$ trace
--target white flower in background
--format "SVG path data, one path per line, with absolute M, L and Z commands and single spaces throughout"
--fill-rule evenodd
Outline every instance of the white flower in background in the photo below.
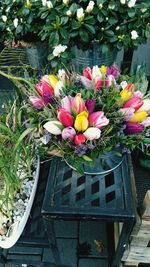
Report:
M 6 29 L 9 33 L 11 31 L 9 27 L 6 28 Z
M 77 8 L 77 18 L 79 21 L 83 20 L 85 13 L 84 15 L 84 11 L 83 8 L 79 8 L 78 10 Z
M 86 12 L 89 13 L 93 10 L 95 2 L 94 4 L 94 1 L 90 1 L 86 9 Z
M 59 69 L 58 74 L 59 77 L 61 81 L 65 81 L 66 73 L 64 69 Z
M 66 6 L 69 2 L 69 0 L 63 0 L 63 2 Z
M 17 28 L 18 24 L 18 18 L 15 18 L 13 21 L 14 27 Z
M 6 13 L 8 13 L 10 9 L 10 7 L 9 7 L 6 9 Z
M 119 30 L 121 28 L 118 26 L 117 25 L 116 30 Z
M 7 21 L 7 16 L 6 15 L 2 15 L 2 19 L 4 23 L 5 22 Z
M 101 4 L 99 4 L 99 8 L 102 9 L 103 7 L 103 5 Z
M 20 18 L 20 22 L 22 23 L 23 22 L 23 18 Z
M 121 5 L 122 4 L 125 4 L 126 2 L 126 0 L 120 0 Z
M 47 0 L 42 0 L 42 5 L 45 6 L 47 5 Z
M 68 46 L 64 45 L 59 44 L 59 45 L 54 47 L 53 54 L 54 57 L 60 57 L 60 54 L 66 50 L 68 48 L 66 47 Z
M 133 30 L 132 32 L 131 30 L 131 39 L 134 40 L 135 40 L 139 37 L 137 31 Z
M 48 8 L 50 9 L 53 8 L 53 5 L 51 1 L 47 1 L 47 3 L 46 3 Z
M 66 15 L 70 17 L 72 14 L 72 13 L 69 9 L 66 13 Z
M 135 6 L 136 0 L 130 0 L 128 3 L 128 7 L 131 8 Z
M 98 128 L 94 127 L 90 127 L 83 133 L 87 140 L 92 140 L 99 139 L 101 135 L 101 130 Z

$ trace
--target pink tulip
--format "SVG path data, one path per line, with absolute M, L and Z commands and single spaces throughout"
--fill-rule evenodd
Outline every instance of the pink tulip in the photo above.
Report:
M 84 76 L 80 76 L 80 78 L 82 85 L 86 87 L 88 89 L 92 88 L 92 81 L 87 78 Z
M 140 91 L 138 90 L 134 92 L 133 95 L 134 96 L 141 98 L 143 97 L 143 93 Z
M 99 90 L 102 89 L 103 83 L 103 81 L 101 77 L 97 76 L 96 76 L 94 80 L 94 84 L 95 88 Z
M 136 96 L 134 96 L 128 100 L 124 105 L 124 106 L 122 107 L 127 108 L 131 107 L 135 109 L 136 112 L 143 104 L 143 103 L 142 99 Z
M 45 104 L 43 99 L 35 96 L 30 96 L 29 99 L 31 103 L 34 107 L 38 109 L 42 109 L 43 108 Z
M 126 134 L 135 134 L 143 132 L 144 128 L 145 128 L 144 125 L 138 124 L 140 123 L 132 122 L 127 122 L 125 123 L 126 127 L 124 131 Z
M 108 75 L 106 78 L 105 82 L 105 86 L 108 87 L 109 87 L 116 83 L 115 79 L 113 75 Z
M 130 121 L 132 118 L 134 114 L 135 110 L 134 108 L 120 108 L 122 109 L 118 109 L 120 110 L 118 111 L 122 113 L 124 118 L 122 118 L 126 121 Z
M 150 126 L 150 117 L 148 117 L 144 119 L 141 123 L 144 127 L 146 127 Z
M 71 113 L 72 107 L 72 105 L 73 97 L 69 96 L 64 97 L 61 101 L 61 107 L 70 113 Z
M 39 94 L 44 100 L 45 103 L 48 103 L 50 99 L 54 97 L 54 91 L 52 87 L 46 82 L 45 81 L 41 81 L 36 85 L 36 89 Z
M 90 67 L 86 67 L 83 72 L 84 75 L 87 79 L 92 80 L 92 69 Z
M 70 113 L 65 110 L 66 109 L 60 108 L 57 112 L 59 121 L 65 126 L 68 127 L 73 125 L 74 121 L 74 120 Z
M 85 105 L 84 101 L 81 97 L 81 95 L 79 92 L 74 98 L 72 102 L 72 111 L 76 113 L 74 114 L 78 114 L 84 111 L 85 109 Z
M 86 139 L 84 135 L 85 134 L 80 133 L 76 135 L 75 134 L 74 141 L 75 145 L 78 146 L 79 146 L 85 143 Z
M 104 112 L 100 111 L 96 111 L 98 112 L 93 112 L 93 113 L 89 115 L 89 126 L 91 126 L 96 127 L 100 129 L 105 126 L 109 124 L 109 119 L 106 118 L 106 116 L 104 116 Z
M 67 127 L 63 129 L 62 133 L 62 137 L 64 140 L 69 139 L 69 140 L 73 140 L 75 135 L 76 135 L 76 132 L 74 128 L 72 127 Z

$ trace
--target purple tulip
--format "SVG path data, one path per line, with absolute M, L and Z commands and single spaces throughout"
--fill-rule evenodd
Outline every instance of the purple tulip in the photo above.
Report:
M 42 109 L 43 108 L 45 104 L 43 99 L 35 96 L 30 96 L 29 99 L 31 103 L 34 107 L 38 109 Z
M 109 75 L 113 75 L 115 79 L 116 78 L 117 78 L 119 74 L 119 72 L 116 66 L 115 65 L 111 65 L 113 66 L 108 67 L 106 73 L 107 77 Z
M 95 100 L 94 99 L 89 99 L 91 100 L 86 100 L 85 105 L 90 115 L 94 110 L 95 102 Z
M 76 134 L 76 132 L 74 128 L 72 127 L 67 127 L 63 129 L 62 133 L 62 137 L 64 140 L 69 139 L 69 140 L 73 140 Z
M 64 97 L 61 101 L 61 108 L 65 109 L 67 112 L 71 113 L 72 109 L 72 105 L 73 97 L 69 96 Z
M 143 132 L 144 128 L 145 128 L 144 125 L 134 122 L 127 122 L 125 123 L 126 127 L 124 131 L 126 135 L 127 134 L 135 134 Z

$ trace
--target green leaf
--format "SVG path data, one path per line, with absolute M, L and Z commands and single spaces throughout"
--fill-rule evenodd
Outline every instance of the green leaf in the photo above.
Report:
M 104 21 L 104 19 L 103 15 L 98 14 L 97 17 L 97 18 L 100 23 Z
M 91 162 L 93 161 L 89 156 L 85 155 L 83 155 L 83 159 L 86 161 Z
M 76 21 L 73 21 L 72 24 L 72 30 L 75 30 L 80 28 L 81 27 L 81 23 Z
M 62 38 L 67 40 L 69 37 L 67 30 L 63 28 L 60 28 L 60 33 L 62 37 Z
M 148 38 L 149 40 L 150 36 L 150 24 L 147 24 L 146 27 L 145 34 L 146 38 Z
M 51 33 L 49 39 L 49 44 L 52 46 L 58 45 L 59 43 L 59 36 L 58 32 L 55 32 L 55 31 Z
M 110 37 L 113 36 L 114 36 L 114 32 L 112 30 L 109 30 L 105 31 L 105 34 Z
M 87 24 L 83 25 L 85 26 L 85 29 L 86 27 L 89 31 L 90 32 L 93 34 L 95 34 L 95 28 L 91 25 Z
M 86 43 L 89 41 L 89 36 L 87 32 L 83 30 L 81 30 L 80 29 L 79 34 L 81 38 L 81 42 L 82 41 Z
M 18 147 L 25 137 L 29 134 L 35 129 L 33 128 L 27 128 L 20 136 L 15 146 L 14 147 L 14 151 L 16 151 Z

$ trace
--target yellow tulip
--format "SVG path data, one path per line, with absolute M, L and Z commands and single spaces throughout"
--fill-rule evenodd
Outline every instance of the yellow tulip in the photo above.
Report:
M 132 92 L 125 89 L 123 89 L 120 93 L 121 98 L 122 102 L 123 103 L 127 101 L 131 98 L 132 94 Z
M 53 89 L 54 89 L 56 85 L 58 82 L 57 78 L 53 75 L 51 74 L 52 75 L 48 75 L 48 80 Z
M 81 131 L 85 131 L 88 127 L 88 112 L 84 111 L 80 113 L 79 113 L 76 118 L 75 121 L 75 122 L 74 126 L 76 130 L 80 132 Z
M 107 66 L 103 65 L 100 67 L 100 71 L 105 74 L 106 74 L 107 68 Z
M 141 122 L 148 116 L 147 112 L 143 111 L 139 112 L 135 112 L 131 120 L 129 121 L 132 122 Z

